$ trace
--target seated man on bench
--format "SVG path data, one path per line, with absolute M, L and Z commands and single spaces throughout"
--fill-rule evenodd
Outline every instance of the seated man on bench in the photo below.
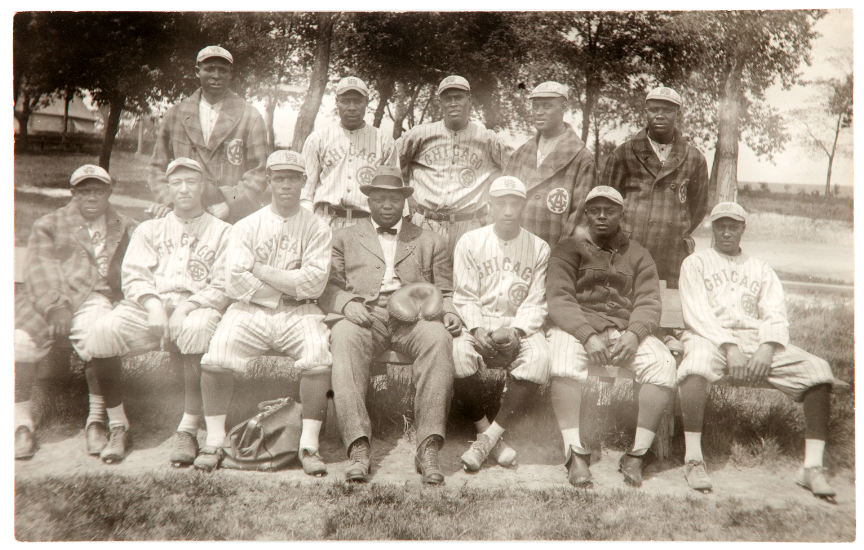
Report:
M 619 468 L 626 483 L 639 487 L 642 482 L 643 460 L 652 443 L 664 411 L 672 398 L 675 381 L 675 360 L 661 341 L 652 335 L 659 325 L 661 310 L 659 281 L 655 264 L 648 251 L 619 229 L 623 215 L 623 198 L 617 190 L 607 186 L 597 186 L 588 193 L 585 203 L 586 231 L 580 227 L 575 236 L 561 241 L 552 251 L 547 279 L 547 295 L 550 317 L 554 324 L 548 333 L 551 351 L 551 401 L 562 435 L 569 480 L 575 487 L 591 484 L 590 452 L 581 442 L 579 425 L 582 385 L 587 379 L 589 363 L 598 366 L 616 365 L 632 370 L 639 385 L 637 426 L 633 448 L 621 457 Z
M 414 190 L 404 185 L 400 170 L 380 165 L 370 184 L 360 186 L 361 192 L 367 196 L 372 218 L 334 232 L 329 282 L 318 303 L 334 323 L 331 335 L 334 402 L 340 431 L 351 461 L 346 473 L 348 481 L 365 482 L 369 476 L 371 425 L 365 402 L 371 365 L 374 358 L 389 346 L 413 358 L 412 377 L 416 389 L 414 400 L 417 450 L 416 465 L 424 483 L 437 485 L 445 481 L 438 462 L 438 451 L 443 444 L 447 414 L 452 394 L 453 376 L 452 335 L 461 331 L 461 322 L 452 305 L 452 268 L 444 238 L 433 232 L 421 229 L 402 217 L 405 201 Z M 417 282 L 433 283 L 445 298 L 443 322 L 422 319 L 413 324 L 395 323 L 386 309 L 389 297 L 401 286 Z
M 782 286 L 774 270 L 763 261 L 744 254 L 740 247 L 747 215 L 741 206 L 731 201 L 716 204 L 709 217 L 713 233 L 712 247 L 689 256 L 683 263 L 679 283 L 681 301 L 686 328 L 682 339 L 684 357 L 677 372 L 685 436 L 685 476 L 690 487 L 700 491 L 711 491 L 712 485 L 705 469 L 701 447 L 701 436 L 708 383 L 718 382 L 727 372 L 733 381 L 755 383 L 763 379 L 795 400 L 803 402 L 805 421 L 805 450 L 804 465 L 797 483 L 819 497 L 830 498 L 836 494 L 825 479 L 822 461 L 828 426 L 830 401 L 829 386 L 834 380 L 830 365 L 825 361 L 789 344 L 788 328 Z

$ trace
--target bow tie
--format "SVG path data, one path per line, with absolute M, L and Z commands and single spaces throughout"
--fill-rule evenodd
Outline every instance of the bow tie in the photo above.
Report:
M 376 230 L 378 234 L 384 234 L 397 235 L 397 229 L 392 227 L 388 228 L 387 228 L 379 226 Z

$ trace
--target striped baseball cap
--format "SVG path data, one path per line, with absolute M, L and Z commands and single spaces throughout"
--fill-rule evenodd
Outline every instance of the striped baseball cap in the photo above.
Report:
M 187 168 L 203 174 L 203 169 L 199 163 L 193 159 L 186 157 L 179 157 L 169 163 L 166 169 L 166 176 L 170 175 L 180 167 Z
M 746 223 L 747 213 L 741 205 L 735 202 L 727 201 L 717 203 L 709 215 L 709 221 L 713 222 L 721 218 L 729 218 Z
M 597 186 L 590 190 L 584 202 L 586 204 L 592 200 L 598 198 L 605 198 L 621 206 L 625 205 L 622 195 L 615 189 L 609 186 Z
M 207 59 L 215 57 L 223 59 L 227 61 L 233 65 L 233 57 L 229 51 L 219 46 L 211 45 L 212 46 L 207 46 L 199 51 L 196 57 L 196 62 L 199 63 Z
M 646 102 L 649 100 L 655 100 L 668 102 L 680 106 L 682 105 L 682 99 L 679 93 L 671 88 L 662 86 L 653 89 L 646 95 Z
M 269 155 L 266 162 L 266 170 L 290 170 L 305 173 L 305 162 L 303 156 L 296 152 L 288 150 L 277 150 Z
M 73 188 L 83 182 L 91 179 L 99 181 L 106 184 L 112 184 L 112 179 L 108 172 L 103 168 L 99 166 L 91 164 L 85 164 L 76 169 L 70 176 L 70 183 Z
M 336 95 L 338 96 L 349 91 L 356 91 L 368 98 L 369 94 L 368 88 L 364 81 L 354 76 L 349 76 L 341 79 L 337 85 L 336 90 Z
M 552 81 L 547 81 L 536 86 L 530 94 L 528 99 L 543 98 L 552 98 L 561 97 L 568 101 L 569 97 L 567 85 Z
M 438 86 L 438 92 L 439 96 L 445 90 L 452 88 L 470 92 L 470 85 L 467 79 L 458 75 L 451 75 L 444 78 Z
M 513 176 L 502 176 L 495 179 L 491 185 L 488 193 L 490 197 L 500 197 L 510 195 L 524 198 L 528 197 L 524 183 L 519 179 Z

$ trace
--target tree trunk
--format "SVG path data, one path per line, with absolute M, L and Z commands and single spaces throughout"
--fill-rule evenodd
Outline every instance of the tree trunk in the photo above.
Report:
M 585 101 L 583 105 L 582 114 L 581 139 L 583 143 L 588 143 L 588 139 L 590 134 L 590 123 L 597 98 L 597 94 L 590 82 L 586 82 L 586 92 Z
M 136 154 L 144 154 L 144 134 L 145 136 L 144 125 L 146 120 L 144 116 L 140 116 L 138 119 L 137 145 Z
M 274 127 L 275 111 L 278 101 L 278 84 L 267 97 L 265 105 L 265 123 L 267 134 L 268 143 L 270 144 L 271 149 L 275 150 L 275 131 Z
M 23 93 L 22 110 L 14 112 L 14 115 L 19 124 L 19 134 L 16 140 L 16 150 L 23 151 L 27 151 L 29 148 L 29 119 L 32 112 L 30 101 L 30 99 Z
M 70 97 L 69 91 L 64 92 L 64 106 L 63 125 L 63 129 L 61 135 L 61 144 L 65 144 L 67 140 L 68 133 L 69 117 L 69 108 L 71 101 L 74 96 Z
M 712 173 L 716 169 L 716 202 L 727 201 L 735 201 L 737 197 L 737 175 L 741 109 L 740 96 L 740 70 L 732 69 L 724 82 L 718 104 L 718 137 Z
M 594 153 L 595 157 L 595 169 L 598 170 L 600 169 L 600 156 L 601 152 L 600 133 L 600 129 L 599 122 L 595 116 L 594 121 L 594 129 L 595 149 Z
M 126 95 L 120 95 L 115 97 L 110 101 L 109 108 L 109 115 L 106 124 L 99 160 L 99 165 L 107 171 L 109 168 L 111 155 L 122 112 L 125 105 Z
M 318 21 L 315 58 L 308 91 L 297 117 L 291 148 L 295 151 L 300 151 L 306 139 L 313 129 L 315 121 L 327 83 L 333 27 L 339 14 L 321 12 L 317 14 Z
M 835 133 L 831 150 L 828 156 L 828 162 L 826 182 L 825 193 L 825 197 L 827 198 L 831 196 L 831 181 L 833 162 L 835 156 L 839 134 L 843 117 L 842 113 L 837 116 L 835 128 Z
M 375 128 L 379 128 L 384 116 L 388 102 L 392 96 L 395 89 L 395 84 L 393 80 L 388 78 L 389 79 L 379 80 L 376 84 L 379 95 L 379 100 L 373 118 L 373 125 Z

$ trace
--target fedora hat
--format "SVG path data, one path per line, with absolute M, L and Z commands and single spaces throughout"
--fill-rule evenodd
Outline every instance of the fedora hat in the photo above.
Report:
M 375 174 L 370 183 L 365 185 L 360 185 L 360 191 L 367 196 L 375 189 L 390 190 L 395 190 L 401 192 L 405 197 L 409 196 L 413 193 L 414 189 L 406 186 L 403 181 L 401 171 L 397 168 L 390 166 L 377 166 Z

